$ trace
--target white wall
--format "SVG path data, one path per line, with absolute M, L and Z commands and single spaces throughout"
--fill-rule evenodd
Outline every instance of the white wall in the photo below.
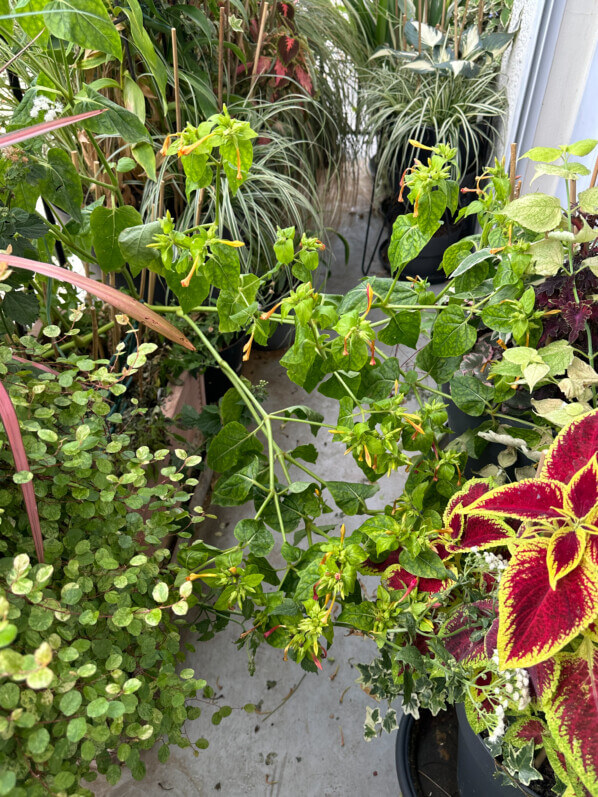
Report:
M 598 78 L 598 0 L 516 0 L 514 19 L 520 14 L 520 31 L 514 45 L 503 66 L 509 103 L 509 115 L 503 143 L 504 152 L 508 150 L 511 141 L 518 141 L 521 153 L 533 146 L 546 146 L 564 144 L 587 137 L 598 137 L 598 108 L 596 82 Z M 532 190 L 550 192 L 558 190 L 558 179 L 545 177 L 533 183 Z M 524 180 L 523 191 L 529 190 L 534 166 L 523 160 L 518 169 Z

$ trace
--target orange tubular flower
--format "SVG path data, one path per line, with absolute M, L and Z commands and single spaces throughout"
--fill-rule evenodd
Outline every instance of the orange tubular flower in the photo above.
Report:
M 166 156 L 171 142 L 171 136 L 172 135 L 168 134 L 160 151 L 161 156 Z
M 260 319 L 263 320 L 268 320 L 277 310 L 280 306 L 281 306 L 282 302 L 280 302 L 275 305 L 268 311 L 260 315 Z
M 194 261 L 192 266 L 188 274 L 180 283 L 183 288 L 188 288 L 191 280 L 197 269 L 199 263 L 199 259 L 197 257 Z
M 252 345 L 254 337 L 254 333 L 252 333 L 249 339 L 243 348 L 243 359 L 242 357 L 243 362 L 247 362 L 250 357 Z

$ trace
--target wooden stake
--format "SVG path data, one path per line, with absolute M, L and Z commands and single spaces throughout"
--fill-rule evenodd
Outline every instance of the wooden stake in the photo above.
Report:
M 443 0 L 442 11 L 441 15 L 440 28 L 441 31 L 444 32 L 445 19 L 446 19 L 447 4 L 448 0 Z
M 258 65 L 264 36 L 265 28 L 269 5 L 269 4 L 266 0 L 263 5 L 259 31 L 254 59 L 251 84 L 247 99 L 251 98 L 258 76 Z
M 484 0 L 479 0 L 478 6 L 477 21 L 477 26 L 478 34 L 481 36 L 483 30 L 484 10 Z
M 218 108 L 222 111 L 223 99 L 223 84 L 224 40 L 225 10 L 223 6 L 220 7 L 219 26 L 218 64 L 218 73 L 217 96 Z
M 598 178 L 598 157 L 597 157 L 592 174 L 590 183 L 589 187 L 591 188 L 595 187 L 596 182 Z
M 577 200 L 576 189 L 576 179 L 569 179 L 569 189 L 570 207 L 573 208 L 576 204 Z
M 511 154 L 510 159 L 509 178 L 510 182 L 510 200 L 512 201 L 515 197 L 516 163 L 517 165 L 517 150 L 518 146 L 517 143 L 512 143 L 510 150 Z
M 177 132 L 182 132 L 182 127 L 181 105 L 180 96 L 179 69 L 178 60 L 177 35 L 176 28 L 172 27 L 171 32 L 173 59 L 174 85 L 176 117 L 176 126 Z
M 418 51 L 421 56 L 422 48 L 422 0 L 418 0 Z

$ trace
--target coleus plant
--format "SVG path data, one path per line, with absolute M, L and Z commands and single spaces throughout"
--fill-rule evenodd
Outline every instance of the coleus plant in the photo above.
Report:
M 594 685 L 598 676 L 598 653 L 595 625 L 598 609 L 598 411 L 593 411 L 567 426 L 555 439 L 538 471 L 537 477 L 490 489 L 488 482 L 477 481 L 453 499 L 446 512 L 450 539 L 448 546 L 453 553 L 500 547 L 505 549 L 508 563 L 501 577 L 498 592 L 498 627 L 490 630 L 496 635 L 499 668 L 527 668 L 533 685 L 535 708 L 542 717 L 533 719 L 541 737 L 564 757 L 563 769 L 584 784 L 592 795 L 598 790 L 598 696 Z
M 266 88 L 267 98 L 276 101 L 285 89 L 295 92 L 299 88 L 312 97 L 315 92 L 313 74 L 312 56 L 308 43 L 298 31 L 295 21 L 295 6 L 288 2 L 276 2 L 274 16 L 270 15 L 267 23 L 268 29 L 260 35 L 260 23 L 257 17 L 250 21 L 248 33 L 250 45 L 255 50 L 247 62 L 240 64 L 237 69 L 238 77 L 255 75 Z

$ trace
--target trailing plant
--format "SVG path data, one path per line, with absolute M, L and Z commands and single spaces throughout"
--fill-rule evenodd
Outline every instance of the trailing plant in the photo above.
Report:
M 182 725 L 200 714 L 199 708 L 184 704 L 206 685 L 189 668 L 176 672 L 184 657 L 181 639 L 185 615 L 197 605 L 184 570 L 171 560 L 168 540 L 189 538 L 193 524 L 203 520 L 201 507 L 187 508 L 196 479 L 185 476 L 198 459 L 177 450 L 179 468 L 168 462 L 169 451 L 139 448 L 121 427 L 122 417 L 109 409 L 123 388 L 123 375 L 110 370 L 106 361 L 96 363 L 77 354 L 57 361 L 53 369 L 36 364 L 44 346 L 26 336 L 14 350 L 4 346 L 1 352 L 3 379 L 17 413 L 30 468 L 16 471 L 5 434 L 0 466 L 3 470 L 0 611 L 0 792 L 5 795 L 92 794 L 85 786 L 101 773 L 114 785 L 126 765 L 138 780 L 146 773 L 139 753 L 161 740 L 159 760 L 167 761 L 170 745 L 191 746 Z M 36 563 L 33 541 L 19 488 L 24 482 L 34 485 L 44 543 L 44 561 Z M 154 346 L 149 344 L 130 360 L 129 369 L 139 368 Z M 162 474 L 158 483 L 148 483 L 146 469 L 158 462 Z M 199 739 L 195 746 L 205 748 L 207 740 Z

